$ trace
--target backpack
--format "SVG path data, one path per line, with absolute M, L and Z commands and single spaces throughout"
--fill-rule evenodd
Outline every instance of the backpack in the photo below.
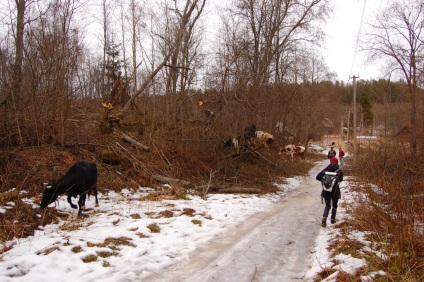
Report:
M 335 184 L 338 179 L 337 174 L 337 172 L 325 172 L 325 173 L 321 181 L 322 185 L 324 191 L 331 192 L 333 191 L 333 188 Z
M 334 150 L 330 150 L 329 155 L 330 159 L 331 157 L 335 157 L 336 155 L 336 151 Z

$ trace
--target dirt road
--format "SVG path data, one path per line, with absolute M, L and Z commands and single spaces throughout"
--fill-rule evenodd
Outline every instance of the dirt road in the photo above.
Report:
M 304 275 L 311 263 L 310 256 L 321 227 L 320 223 L 323 206 L 320 201 L 320 185 L 315 179 L 315 175 L 328 163 L 323 161 L 317 164 L 302 180 L 301 186 L 288 194 L 270 210 L 255 215 L 246 222 L 235 228 L 230 232 L 214 239 L 209 245 L 197 250 L 181 262 L 148 277 L 142 281 L 185 281 L 189 282 L 206 281 L 232 281 L 236 282 L 253 281 L 281 282 L 292 281 L 304 281 Z

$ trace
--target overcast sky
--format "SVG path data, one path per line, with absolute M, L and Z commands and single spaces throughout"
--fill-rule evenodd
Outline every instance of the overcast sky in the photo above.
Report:
M 375 63 L 368 65 L 365 54 L 359 51 L 359 45 L 356 53 L 358 36 L 359 36 L 368 29 L 367 23 L 374 23 L 377 12 L 383 8 L 388 0 L 331 0 L 331 3 L 334 7 L 334 14 L 328 19 L 325 29 L 327 36 L 327 40 L 323 52 L 324 58 L 331 71 L 335 72 L 338 76 L 338 80 L 348 82 L 353 75 L 357 76 L 361 79 L 377 79 L 383 77 L 383 73 L 380 66 Z M 226 3 L 221 0 L 211 0 L 206 11 L 216 9 L 217 6 L 222 6 Z
M 332 0 L 335 7 L 334 16 L 328 20 L 326 30 L 327 36 L 327 48 L 324 57 L 330 69 L 337 73 L 339 80 L 348 82 L 350 77 L 354 75 L 362 79 L 377 79 L 382 77 L 381 67 L 375 64 L 368 64 L 364 55 L 358 50 L 355 55 L 356 43 L 361 30 L 363 33 L 367 28 L 367 24 L 374 21 L 376 13 L 381 9 L 387 0 Z M 361 26 L 362 13 L 364 15 Z

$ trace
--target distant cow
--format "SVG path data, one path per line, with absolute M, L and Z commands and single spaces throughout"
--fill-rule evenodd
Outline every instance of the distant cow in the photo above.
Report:
M 224 147 L 229 148 L 236 148 L 236 149 L 240 147 L 241 136 L 237 136 L 239 137 L 235 137 L 227 140 L 224 140 Z
M 262 131 L 256 131 L 255 133 L 256 137 L 263 145 L 267 147 L 272 144 L 274 140 L 274 136 L 272 134 Z
M 253 140 L 256 136 L 256 125 L 249 125 L 251 126 L 246 126 L 245 128 L 243 137 L 247 140 Z
M 236 150 L 237 154 L 238 153 L 244 152 L 254 147 L 254 143 L 252 143 L 251 139 L 247 139 L 243 136 L 237 136 L 239 137 L 232 138 L 224 141 L 224 147 L 228 148 L 232 148 Z
M 238 153 L 244 152 L 254 147 L 254 140 L 256 137 L 256 126 L 254 125 L 250 125 L 245 128 L 243 136 L 240 136 L 236 137 L 226 140 L 224 140 L 224 147 L 230 148 L 234 148 L 237 152 Z
M 303 156 L 303 155 L 305 151 L 305 147 L 301 146 L 291 145 L 293 144 L 289 145 L 288 145 L 283 148 L 280 148 L 280 150 L 279 154 L 284 154 L 291 155 L 293 161 L 293 156 L 296 155 L 298 155 Z
M 71 197 L 75 198 L 79 195 L 78 205 L 79 205 L 78 217 L 82 215 L 82 211 L 85 207 L 85 202 L 87 194 L 90 195 L 93 191 L 95 198 L 96 206 L 99 206 L 97 195 L 97 168 L 95 163 L 85 162 L 76 162 L 63 177 L 53 183 L 45 184 L 45 188 L 40 207 L 44 209 L 51 203 L 57 200 L 59 195 L 67 193 L 67 199 L 72 208 L 77 209 L 78 206 L 72 203 Z

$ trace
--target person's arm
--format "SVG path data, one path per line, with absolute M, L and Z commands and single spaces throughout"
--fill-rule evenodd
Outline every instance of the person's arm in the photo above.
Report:
M 324 170 L 322 171 L 321 172 L 317 174 L 316 179 L 316 180 L 321 181 L 323 176 L 325 172 Z
M 337 174 L 339 182 L 342 182 L 343 180 L 343 175 L 344 177 L 343 172 L 340 168 L 337 172 Z
M 329 165 L 319 173 L 317 174 L 316 179 L 316 180 L 321 181 L 323 176 L 324 176 L 324 175 L 326 171 L 330 171 L 329 169 L 331 166 L 331 164 Z

